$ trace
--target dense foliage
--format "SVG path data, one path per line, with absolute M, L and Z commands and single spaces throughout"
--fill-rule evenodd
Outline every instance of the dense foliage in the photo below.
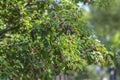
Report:
M 94 37 L 95 35 L 91 29 L 87 26 L 85 12 L 82 8 L 76 5 L 76 2 L 72 1 L 63 0 L 59 1 L 47 0 L 19 0 L 21 1 L 13 0 L 1 0 L 0 3 L 0 64 L 0 76 L 5 78 L 14 79 L 22 79 L 24 80 L 31 79 L 35 80 L 39 78 L 43 80 L 52 79 L 52 75 L 54 74 L 67 73 L 72 70 L 81 69 L 87 64 L 94 64 L 105 65 L 112 64 L 111 57 L 112 53 L 107 51 L 105 47 Z M 84 3 L 88 3 L 87 0 L 84 1 Z

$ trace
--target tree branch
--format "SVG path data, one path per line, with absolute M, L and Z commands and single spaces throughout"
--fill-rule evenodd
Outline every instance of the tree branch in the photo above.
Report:
M 19 26 L 15 27 L 13 27 L 4 29 L 0 31 L 0 37 L 9 31 L 13 30 L 17 28 L 19 28 Z

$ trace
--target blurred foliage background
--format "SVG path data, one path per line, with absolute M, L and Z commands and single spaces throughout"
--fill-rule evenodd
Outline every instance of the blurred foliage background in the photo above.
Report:
M 120 3 L 119 5 L 120 1 L 120 0 L 115 0 L 113 1 L 111 6 L 106 6 L 103 8 L 96 8 L 96 7 L 91 5 L 89 6 L 89 10 L 87 14 L 85 15 L 89 15 L 88 21 L 88 25 L 93 29 L 95 33 L 97 38 L 104 44 L 107 49 L 113 52 L 114 52 L 114 57 L 111 58 L 114 60 L 114 66 L 116 70 L 116 74 L 117 80 L 120 80 L 120 70 L 119 72 L 120 68 Z M 87 77 L 87 79 L 95 80 L 100 80 L 100 76 L 96 75 L 95 66 L 91 65 L 92 66 L 87 66 L 83 72 L 80 71 L 80 72 L 76 80 L 79 80 L 86 79 L 85 77 Z M 110 67 L 110 66 L 106 67 L 102 67 L 103 75 L 105 75 L 109 80 L 109 76 L 108 71 Z M 82 79 L 79 78 L 83 77 L 82 78 Z
M 115 56 L 113 57 L 116 69 L 117 73 L 116 71 L 118 78 L 120 75 L 120 70 L 119 72 L 120 68 L 120 3 L 119 5 L 120 0 L 115 0 L 114 3 L 114 5 L 112 5 L 109 7 L 107 7 L 103 9 L 97 9 L 94 7 L 90 7 L 90 18 L 89 20 L 90 24 L 93 28 L 94 29 L 97 36 L 99 40 L 103 43 L 104 43 L 107 48 L 108 49 L 114 52 L 115 54 Z M 120 78 L 118 79 L 119 80 Z

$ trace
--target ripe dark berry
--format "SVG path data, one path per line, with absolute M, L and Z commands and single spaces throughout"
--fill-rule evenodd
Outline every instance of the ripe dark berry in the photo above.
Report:
M 20 15 L 22 18 L 24 15 L 24 13 L 21 12 Z
M 72 30 L 71 33 L 74 34 L 77 32 L 74 30 Z
M 70 30 L 71 32 L 72 28 L 71 26 L 70 26 L 68 26 L 68 30 Z
M 84 4 L 88 3 L 90 1 L 88 0 L 84 0 Z
M 62 21 L 60 24 L 59 22 L 59 26 L 63 26 L 64 23 Z

